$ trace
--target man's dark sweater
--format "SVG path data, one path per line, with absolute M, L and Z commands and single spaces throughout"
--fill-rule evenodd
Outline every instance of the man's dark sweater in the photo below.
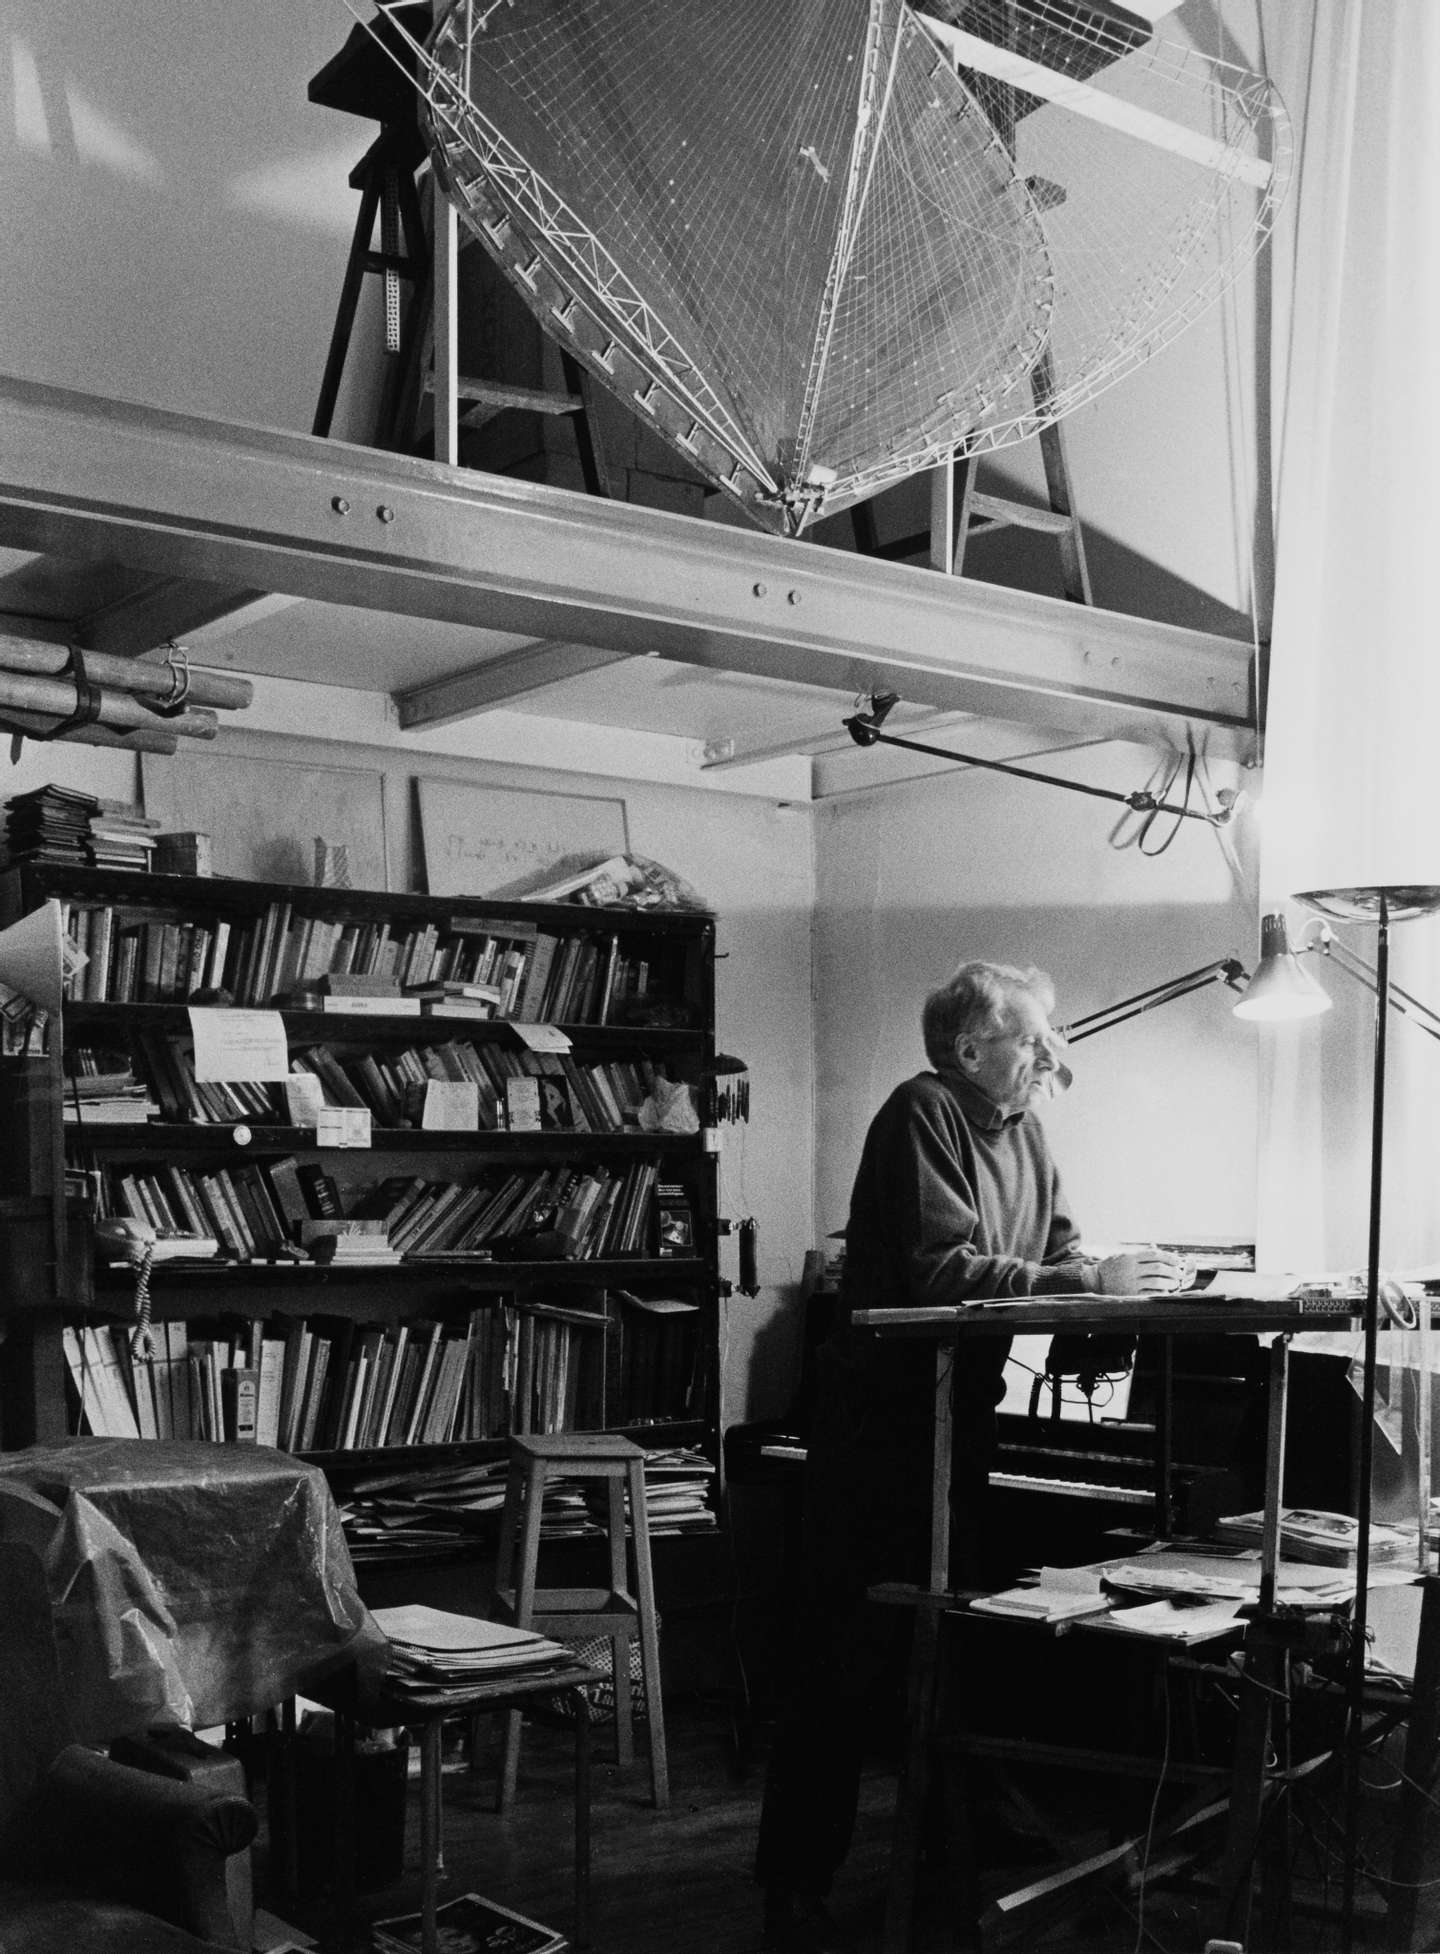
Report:
M 846 1234 L 842 1299 L 846 1321 L 851 1310 L 962 1303 L 973 1299 L 1063 1293 L 1097 1286 L 1096 1266 L 1078 1254 L 1078 1231 L 1070 1218 L 1042 1125 L 1030 1112 L 1003 1113 L 960 1077 L 926 1072 L 907 1080 L 890 1095 L 869 1128 L 855 1182 Z M 928 1342 L 887 1340 L 844 1328 L 835 1341 L 839 1367 L 855 1366 L 855 1382 L 872 1411 L 905 1419 L 926 1414 L 935 1358 Z M 956 1423 L 999 1402 L 1008 1337 L 969 1339 L 956 1383 Z

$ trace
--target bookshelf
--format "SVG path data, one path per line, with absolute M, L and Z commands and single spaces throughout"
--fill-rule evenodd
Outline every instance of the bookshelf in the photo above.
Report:
M 10 1286 L 2 1439 L 6 1448 L 97 1426 L 128 1436 L 256 1437 L 310 1457 L 336 1477 L 498 1456 L 510 1430 L 618 1429 L 655 1448 L 693 1445 L 718 1458 L 718 1299 L 715 1159 L 703 1132 L 644 1131 L 636 1115 L 658 1079 L 686 1082 L 702 1104 L 714 1061 L 714 924 L 708 916 L 407 895 L 25 863 L 0 876 L 0 926 L 57 901 L 68 937 L 84 954 L 42 1057 L 6 1057 L 4 1198 L 27 1215 L 65 1177 L 69 1220 L 41 1281 Z M 195 1042 L 234 1009 L 267 1011 L 283 1028 L 289 1077 L 256 1082 L 201 1077 Z M 136 1272 L 95 1248 L 95 1218 L 129 1216 L 161 1232 L 150 1276 L 154 1353 L 149 1362 L 129 1358 Z M 253 1372 L 256 1392 L 236 1391 L 231 1371 Z M 36 1261 L 32 1216 L 23 1251 Z

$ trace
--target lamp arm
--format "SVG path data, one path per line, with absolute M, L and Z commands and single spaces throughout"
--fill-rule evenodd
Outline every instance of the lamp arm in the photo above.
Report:
M 1326 929 L 1315 941 L 1305 946 L 1307 950 L 1321 954 L 1370 992 L 1371 996 L 1378 996 L 1379 988 L 1376 973 L 1366 961 Z M 1440 1039 L 1440 1013 L 1393 982 L 1388 984 L 1388 1000 L 1391 1008 L 1436 1039 Z
M 1244 967 L 1234 958 L 1217 960 L 1196 970 L 1114 1003 L 1058 1029 L 1068 1044 L 1073 1044 L 1215 982 L 1223 982 L 1238 991 L 1248 979 Z
M 1239 798 L 1220 796 L 1224 804 L 1215 812 L 1166 802 L 1144 789 L 1125 793 L 978 756 L 965 754 L 881 731 L 882 720 L 898 701 L 895 694 L 880 694 L 875 696 L 869 713 L 855 713 L 841 722 L 857 745 L 866 746 L 881 743 L 914 752 L 1057 787 L 1125 805 L 1134 812 L 1155 813 L 1199 820 L 1216 827 L 1228 826 L 1234 816 Z

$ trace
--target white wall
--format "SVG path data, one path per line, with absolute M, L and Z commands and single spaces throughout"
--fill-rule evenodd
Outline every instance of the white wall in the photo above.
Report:
M 340 1 L 250 0 L 240 6 L 190 0 L 10 0 L 0 37 L 0 147 L 5 183 L 0 290 L 0 364 L 22 377 L 189 411 L 303 430 L 310 426 L 357 204 L 347 176 L 378 125 L 308 104 L 306 82 L 342 45 L 355 19 Z
M 1056 980 L 1058 1021 L 1068 1021 L 1229 955 L 1253 967 L 1254 899 L 1207 824 L 1186 820 L 1170 847 L 1155 860 L 1108 842 L 1119 816 L 1132 836 L 1135 820 L 1120 807 L 1053 788 L 970 770 L 911 787 L 824 805 L 816 839 L 817 1237 L 843 1225 L 864 1126 L 893 1085 L 924 1065 L 918 1019 L 924 995 L 961 960 L 975 958 L 1041 966 Z M 1075 1214 L 1092 1241 L 1233 1233 L 1250 1240 L 1254 1225 L 1255 1031 L 1230 1015 L 1231 993 L 1216 984 L 1076 1046 L 1074 1088 L 1045 1114 Z M 1152 759 L 1134 748 L 1111 747 L 1047 762 L 1044 769 L 1127 793 L 1148 783 Z

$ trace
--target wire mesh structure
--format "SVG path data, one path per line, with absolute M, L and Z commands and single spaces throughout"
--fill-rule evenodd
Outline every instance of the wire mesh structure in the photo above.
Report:
M 1148 23 L 1100 0 L 728 0 L 448 0 L 424 49 L 409 40 L 395 0 L 378 6 L 413 50 L 437 181 L 549 332 L 759 524 L 787 535 L 957 453 L 991 450 L 1039 431 L 1146 357 L 1212 302 L 1266 235 L 1283 189 L 1289 138 L 1275 93 L 1259 78 L 1152 38 Z

